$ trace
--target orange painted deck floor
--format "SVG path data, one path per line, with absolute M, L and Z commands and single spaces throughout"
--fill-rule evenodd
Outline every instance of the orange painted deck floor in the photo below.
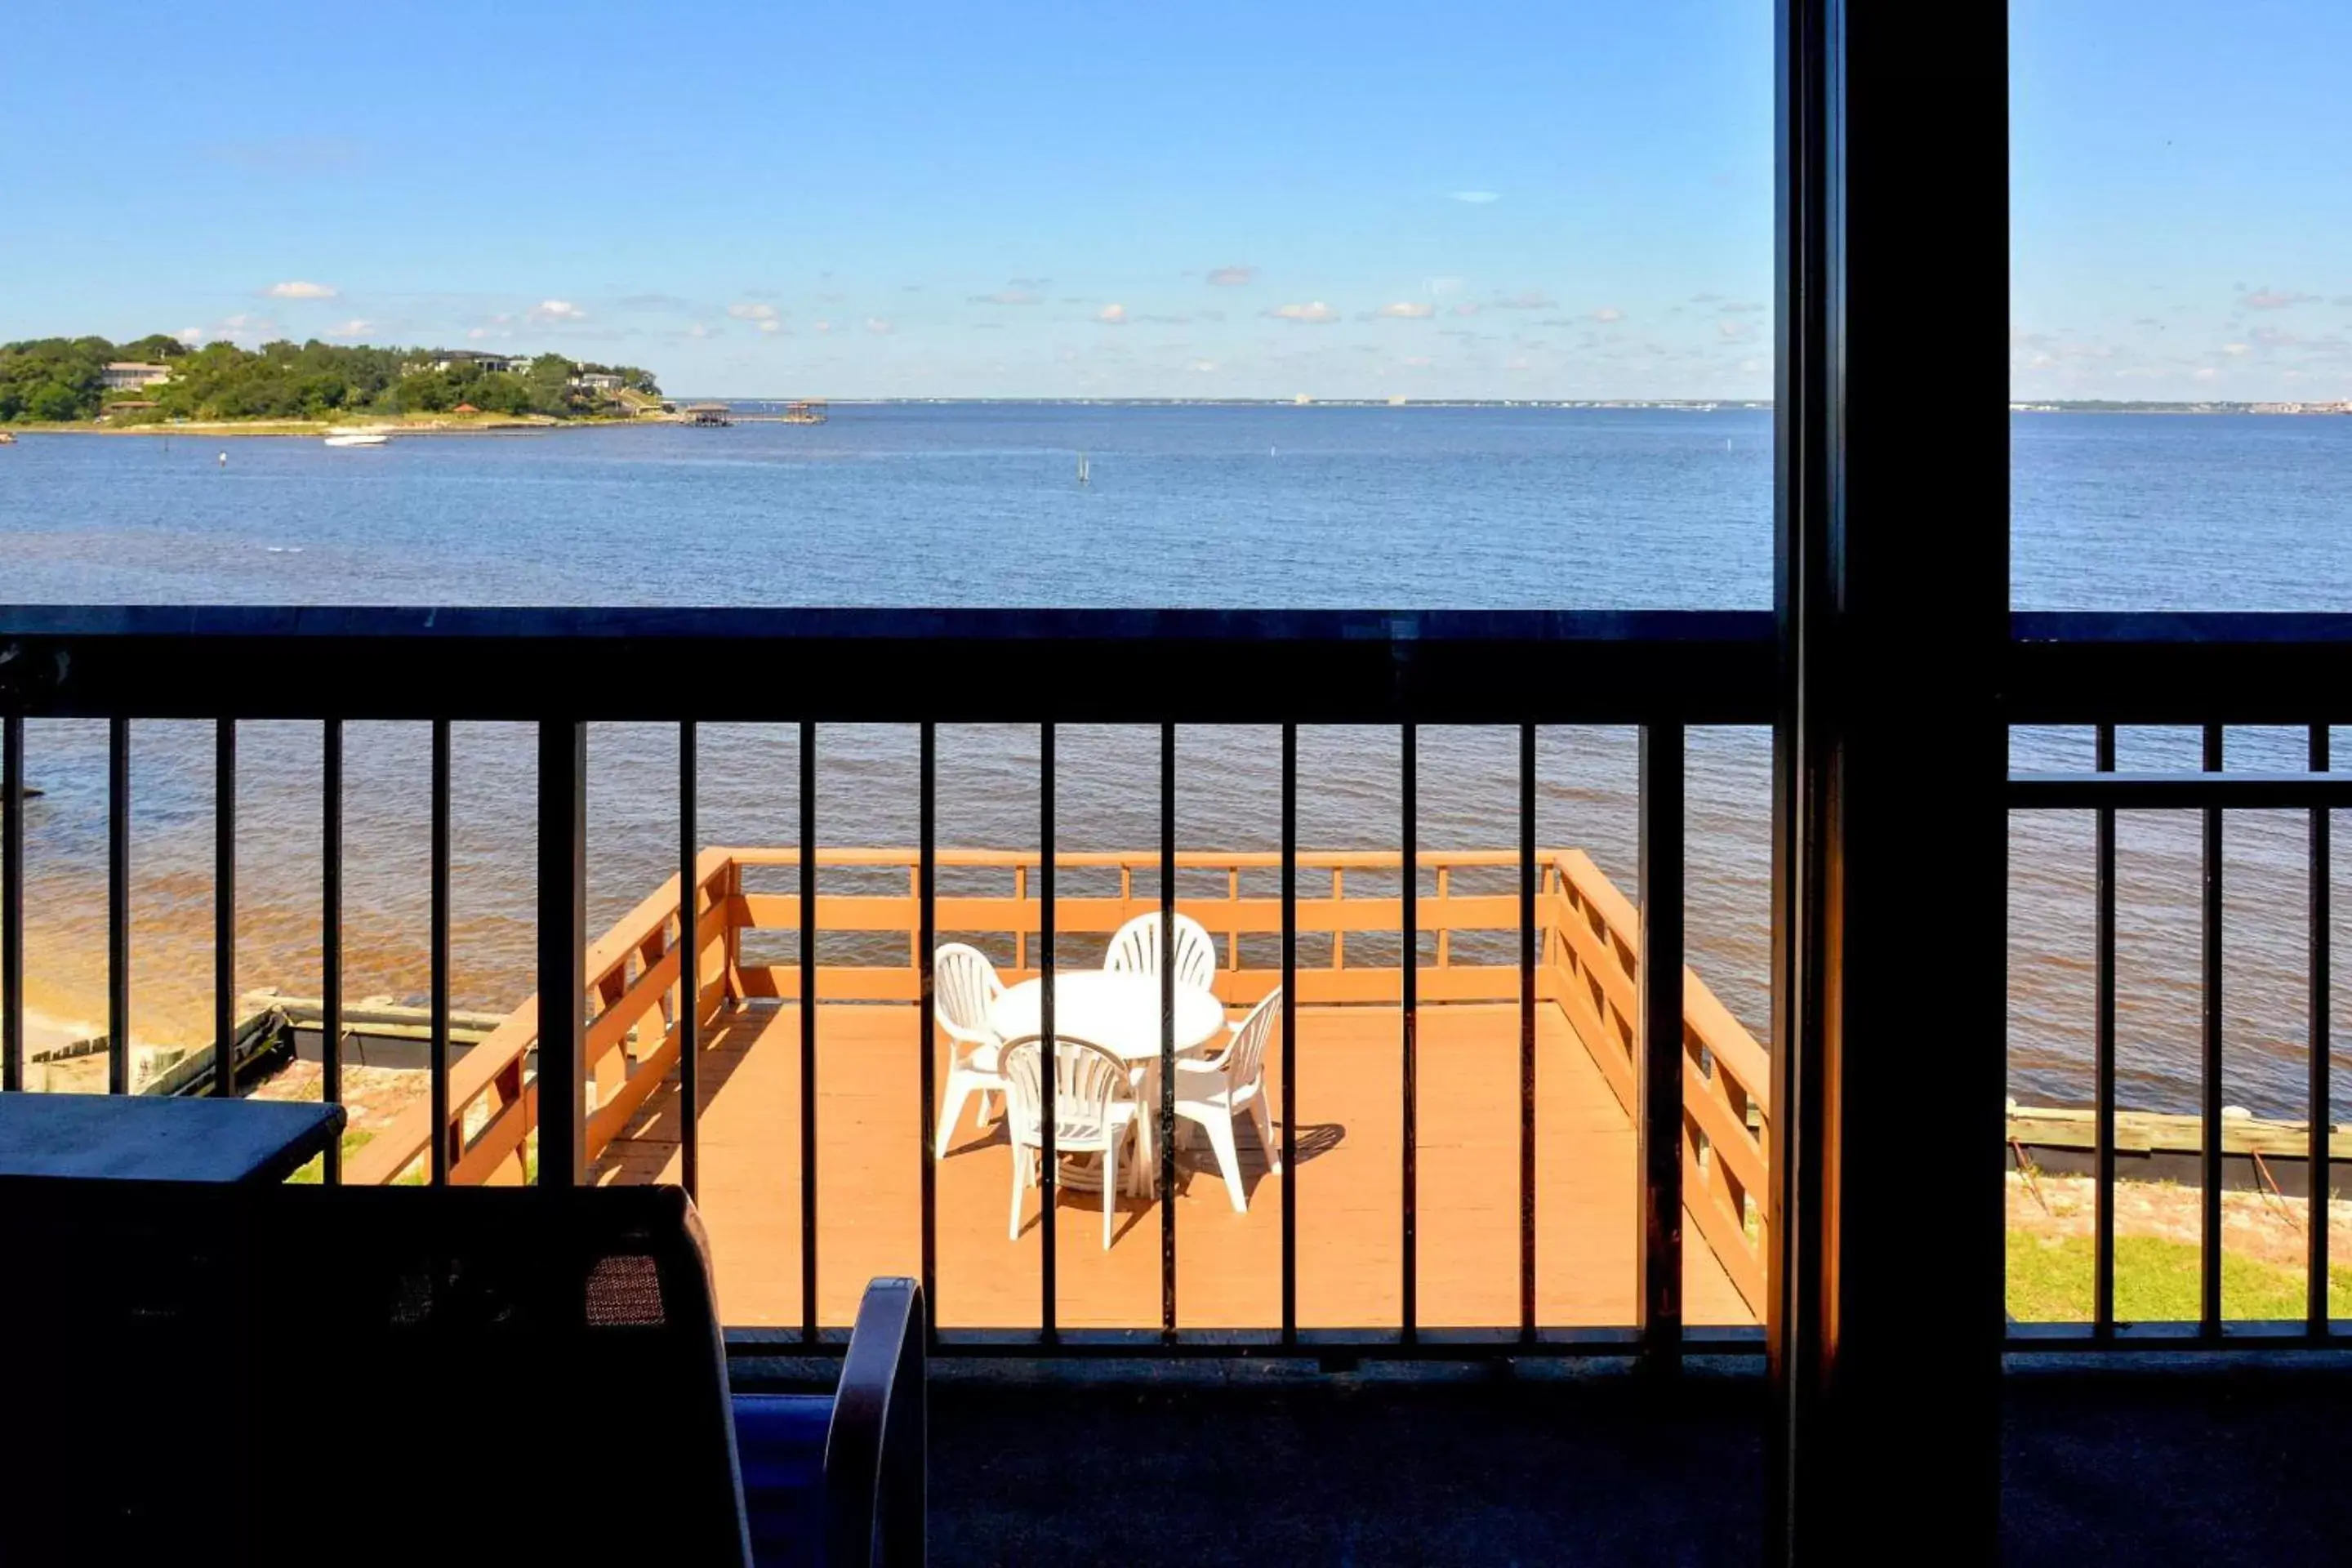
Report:
M 1297 1310 L 1302 1328 L 1383 1329 L 1401 1321 L 1401 1082 L 1397 1010 L 1366 1006 L 1299 1009 Z M 1517 1313 L 1517 1009 L 1511 1005 L 1427 1005 L 1421 1013 L 1418 1317 L 1428 1327 L 1515 1327 Z M 721 1318 L 732 1327 L 798 1327 L 801 1311 L 798 1014 L 788 1005 L 726 1014 L 700 1058 L 700 1205 L 714 1257 Z M 819 1318 L 845 1326 L 868 1278 L 919 1270 L 919 1150 L 915 1014 L 907 1005 L 824 1004 L 819 1016 L 817 1163 Z M 1633 1321 L 1636 1150 L 1628 1119 L 1564 1017 L 1549 1005 L 1538 1016 L 1538 1310 L 1543 1326 L 1621 1326 Z M 969 1109 L 937 1176 L 938 1321 L 946 1328 L 1034 1328 L 1039 1321 L 1041 1245 L 1033 1188 L 1020 1241 L 1007 1239 L 1012 1157 L 1000 1130 L 974 1128 Z M 1190 1329 L 1267 1328 L 1280 1324 L 1281 1177 L 1268 1173 L 1245 1118 L 1240 1136 L 1250 1210 L 1234 1214 L 1202 1140 L 1180 1155 L 1177 1236 L 1178 1323 Z M 1121 1198 L 1113 1248 L 1103 1251 L 1097 1194 L 1065 1192 L 1057 1225 L 1059 1323 L 1067 1328 L 1158 1328 L 1161 1220 L 1155 1201 Z M 597 1182 L 679 1181 L 677 1095 L 673 1079 L 593 1165 Z M 1755 1321 L 1713 1251 L 1685 1217 L 1685 1321 L 1696 1326 Z M 1279 1038 L 1267 1054 L 1268 1082 L 1278 1089 Z

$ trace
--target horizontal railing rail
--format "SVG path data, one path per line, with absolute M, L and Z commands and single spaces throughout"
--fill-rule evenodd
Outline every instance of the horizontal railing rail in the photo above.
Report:
M 0 705 L 28 715 L 272 718 L 944 722 L 1631 723 L 1666 715 L 1689 723 L 1769 723 L 1773 709 L 1771 616 L 1760 611 L 1556 611 L 369 608 L 13 606 L 0 610 Z M 941 682 L 926 675 L 946 669 L 985 669 L 987 679 Z M 688 668 L 711 678 L 680 681 Z
M 2352 614 L 2216 612 L 2210 613 L 2019 612 L 2011 616 L 2011 637 L 2001 682 L 2005 714 L 2011 724 L 2284 725 L 2352 721 Z

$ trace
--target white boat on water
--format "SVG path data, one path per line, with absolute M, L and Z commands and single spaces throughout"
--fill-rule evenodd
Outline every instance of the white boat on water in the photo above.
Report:
M 373 432 L 348 432 L 328 435 L 323 439 L 323 444 L 330 447 L 379 447 L 387 444 L 390 438 L 386 434 Z

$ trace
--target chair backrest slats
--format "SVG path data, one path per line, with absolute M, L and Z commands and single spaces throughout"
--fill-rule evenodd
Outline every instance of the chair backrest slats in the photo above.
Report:
M 1226 1054 L 1223 1065 L 1230 1081 L 1238 1086 L 1256 1080 L 1263 1070 L 1264 1057 L 1280 1012 L 1283 992 L 1277 985 L 1252 1009 L 1245 1018 Z
M 1156 910 L 1129 920 L 1112 937 L 1103 967 L 1108 971 L 1159 974 L 1161 953 L 1161 921 Z M 1177 980 L 1205 989 L 1213 985 L 1218 965 L 1215 942 L 1198 921 L 1180 912 L 1174 916 L 1174 963 Z
M 1097 1043 L 1057 1035 L 1055 1054 L 1055 1103 L 1057 1143 L 1076 1147 L 1109 1137 L 1112 1105 L 1133 1097 L 1127 1062 Z M 1014 1147 L 1043 1147 L 1042 1037 L 1029 1035 L 1008 1042 L 1003 1054 L 1001 1069 L 1008 1085 L 1008 1133 Z
M 991 1006 L 1004 990 L 990 960 L 978 950 L 961 943 L 945 943 L 936 949 L 934 956 L 934 992 L 939 1017 L 950 1033 L 963 1038 L 993 1038 L 988 1022 Z

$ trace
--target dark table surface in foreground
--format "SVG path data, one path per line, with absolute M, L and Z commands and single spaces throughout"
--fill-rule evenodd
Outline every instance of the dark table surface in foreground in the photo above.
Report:
M 281 1182 L 324 1149 L 341 1132 L 345 1112 L 338 1106 L 253 1100 L 20 1093 L 0 1096 L 0 1177 L 39 1177 L 261 1184 Z

